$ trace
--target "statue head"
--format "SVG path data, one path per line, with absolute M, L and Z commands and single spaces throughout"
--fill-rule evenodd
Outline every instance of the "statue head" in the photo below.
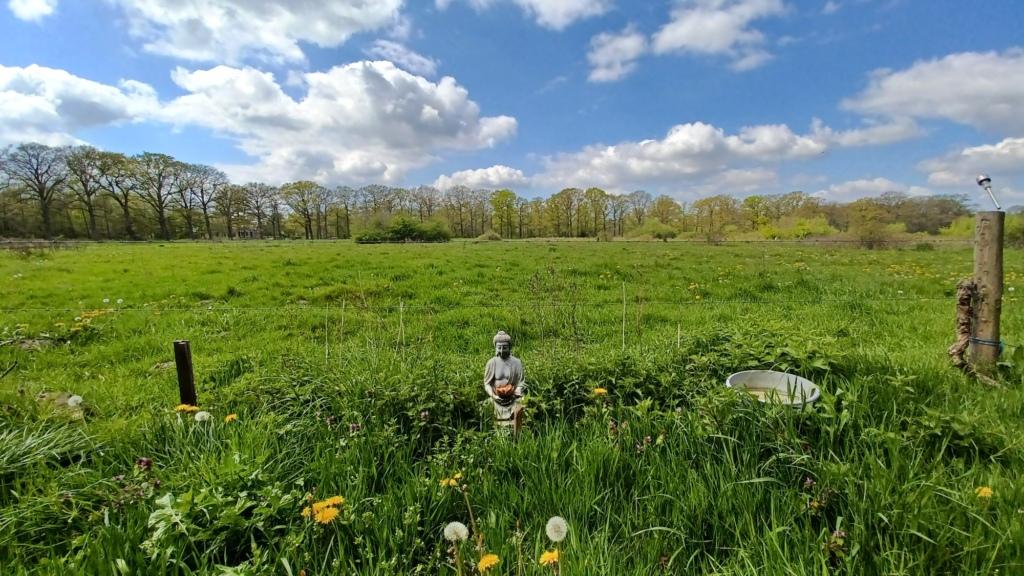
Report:
M 511 337 L 503 331 L 499 331 L 493 338 L 493 342 L 495 346 L 495 354 L 503 359 L 507 359 L 511 354 Z

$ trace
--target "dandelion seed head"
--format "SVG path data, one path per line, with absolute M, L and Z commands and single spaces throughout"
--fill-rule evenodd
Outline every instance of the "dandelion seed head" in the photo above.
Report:
M 568 526 L 566 521 L 563 517 L 555 516 L 549 519 L 546 525 L 545 530 L 547 537 L 553 542 L 560 542 L 564 540 L 568 531 Z
M 194 418 L 197 422 L 205 422 L 210 420 L 212 416 L 209 412 L 205 411 L 200 411 L 195 413 Z
M 77 407 L 81 405 L 83 401 L 83 397 L 79 395 L 72 395 L 67 401 L 67 406 L 72 408 Z
M 444 538 L 451 542 L 460 542 L 468 539 L 469 533 L 467 526 L 460 522 L 454 521 L 456 522 L 451 522 L 444 527 Z

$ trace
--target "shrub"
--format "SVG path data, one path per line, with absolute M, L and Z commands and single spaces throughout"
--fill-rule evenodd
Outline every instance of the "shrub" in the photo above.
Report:
M 497 233 L 493 231 L 488 231 L 477 237 L 477 240 L 486 241 L 499 241 L 503 238 Z
M 356 243 L 411 242 L 448 242 L 451 238 L 451 234 L 444 225 L 438 222 L 432 222 L 424 223 L 402 217 L 397 219 L 387 228 L 377 227 L 363 232 L 355 237 Z

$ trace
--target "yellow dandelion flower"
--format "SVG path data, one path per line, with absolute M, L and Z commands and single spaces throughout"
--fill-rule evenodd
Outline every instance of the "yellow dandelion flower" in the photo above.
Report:
M 494 554 L 486 554 L 480 558 L 477 568 L 480 573 L 484 573 L 496 566 L 500 563 L 500 559 L 498 555 Z
M 193 413 L 199 411 L 199 407 L 188 404 L 180 404 L 175 407 L 175 412 L 182 412 Z
M 986 486 L 976 488 L 975 492 L 978 498 L 987 499 L 991 498 L 993 495 L 993 491 L 990 487 Z
M 237 414 L 234 413 L 226 415 L 223 422 L 228 423 L 236 421 L 238 418 Z
M 440 480 L 440 485 L 443 487 L 458 487 L 463 476 L 462 472 L 458 472 L 451 477 Z
M 312 516 L 313 512 L 311 508 L 310 507 L 306 507 L 302 510 L 301 514 L 303 517 L 308 518 Z
M 600 387 L 593 389 L 593 394 L 596 396 L 603 396 L 607 395 L 608 391 L 607 389 Z
M 339 514 L 338 509 L 333 507 L 326 507 L 315 513 L 315 522 L 326 525 L 333 521 Z
M 539 560 L 539 564 L 543 566 L 551 566 L 556 565 L 559 561 L 559 552 L 557 549 L 544 552 L 541 556 Z
M 312 508 L 313 512 L 316 513 L 330 507 L 335 507 L 343 505 L 345 501 L 343 497 L 339 496 L 334 496 L 327 499 L 313 503 Z

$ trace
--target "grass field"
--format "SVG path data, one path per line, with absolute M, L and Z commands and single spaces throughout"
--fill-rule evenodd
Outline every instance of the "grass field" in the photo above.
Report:
M 0 372 L 17 363 L 0 384 L 0 574 L 456 574 L 456 564 L 441 531 L 451 520 L 471 524 L 467 501 L 486 550 L 502 559 L 488 574 L 544 574 L 537 558 L 549 549 L 544 523 L 555 514 L 568 520 L 568 537 L 559 544 L 561 574 L 1024 574 L 1024 408 L 1022 364 L 1004 366 L 999 390 L 975 383 L 951 368 L 945 351 L 953 339 L 954 284 L 972 270 L 967 247 L 869 251 L 839 245 L 538 242 L 358 246 L 347 242 L 102 245 L 32 253 L 0 252 Z M 527 429 L 516 441 L 494 433 L 480 382 L 498 329 L 512 333 L 530 385 Z M 804 375 L 823 387 L 822 400 L 805 412 L 760 403 L 722 387 L 727 374 L 750 368 L 774 368 Z M 1024 338 L 1024 252 L 1007 250 L 1003 329 L 1009 359 Z M 191 340 L 202 409 L 213 416 L 205 423 L 179 412 L 171 343 Z M 323 525 L 301 513 L 310 501 L 343 496 L 338 517 Z M 458 550 L 472 574 L 481 555 L 472 535 Z M 79 408 L 60 407 L 59 392 L 83 396 Z M 466 492 L 441 482 L 459 472 Z

